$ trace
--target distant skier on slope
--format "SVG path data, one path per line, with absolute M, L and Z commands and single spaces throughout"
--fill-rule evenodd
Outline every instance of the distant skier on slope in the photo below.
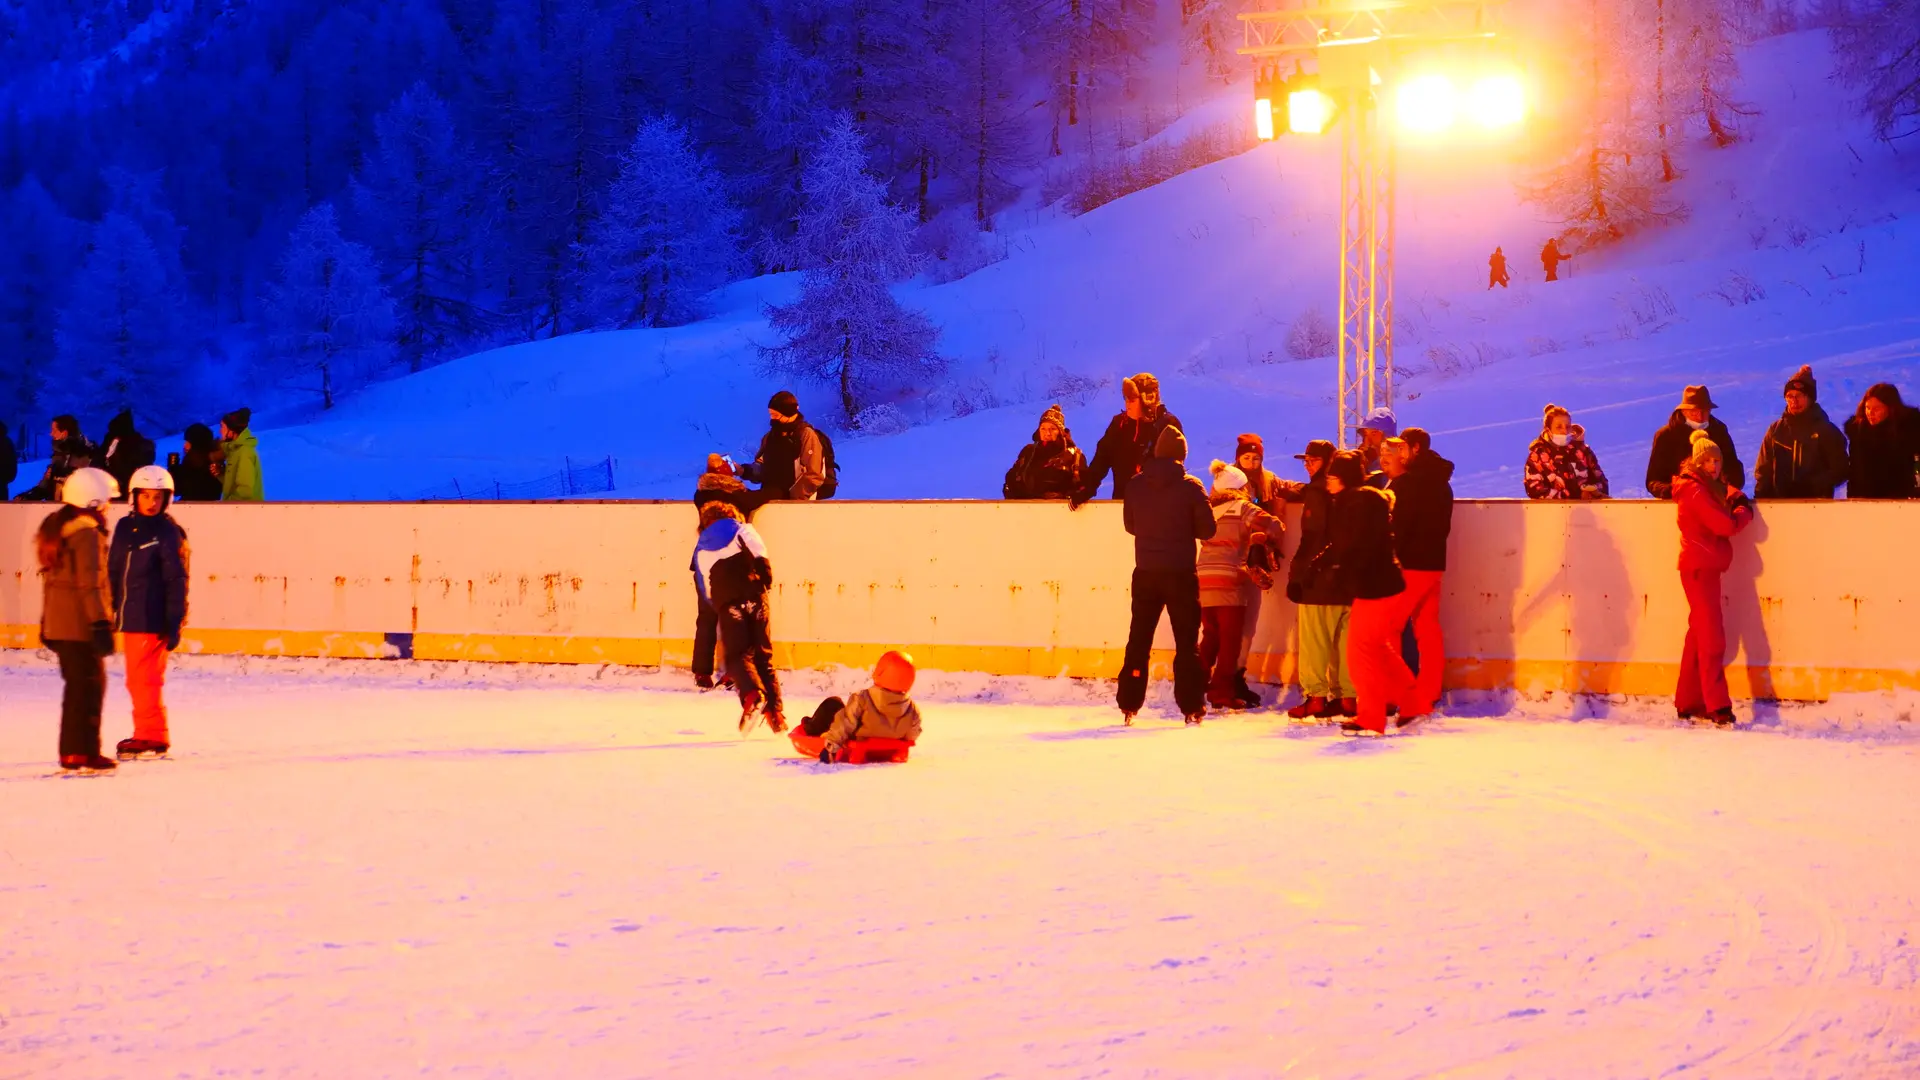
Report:
M 1510 277 L 1507 265 L 1507 260 L 1501 248 L 1497 246 L 1489 261 L 1490 272 L 1488 289 L 1490 290 L 1496 286 L 1506 288 L 1510 287 Z

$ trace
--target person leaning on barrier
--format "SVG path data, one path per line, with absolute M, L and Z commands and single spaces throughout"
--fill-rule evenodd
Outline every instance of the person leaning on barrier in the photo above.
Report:
M 1734 488 L 1744 487 L 1746 476 L 1727 426 L 1711 413 L 1716 407 L 1706 386 L 1688 386 L 1667 424 L 1656 433 L 1653 440 L 1645 480 L 1646 490 L 1652 498 L 1671 499 L 1673 479 L 1691 453 L 1693 431 L 1706 431 L 1721 451 L 1724 464 L 1723 478 Z
M 825 445 L 818 431 L 806 421 L 795 395 L 784 390 L 773 395 L 768 404 L 769 430 L 763 438 L 755 459 L 741 470 L 745 479 L 757 483 L 768 500 L 810 501 L 816 498 L 827 483 L 828 465 Z
M 155 444 L 137 430 L 131 409 L 119 413 L 110 421 L 101 445 L 101 467 L 114 477 L 123 492 L 130 492 L 132 477 L 137 470 L 155 464 Z
M 49 463 L 39 483 L 15 496 L 15 501 L 32 502 L 58 501 L 64 481 L 77 470 L 95 466 L 100 452 L 82 433 L 78 420 L 70 415 L 61 415 L 51 420 L 50 431 L 53 445 Z
M 1594 500 L 1608 498 L 1608 481 L 1595 455 L 1584 441 L 1575 437 L 1569 411 L 1557 405 L 1549 404 L 1544 408 L 1542 433 L 1530 445 L 1523 476 L 1527 498 L 1538 500 Z
M 222 453 L 222 502 L 264 502 L 264 484 L 256 437 L 250 430 L 250 409 L 243 407 L 227 414 L 221 419 Z
M 1869 388 L 1855 414 L 1846 421 L 1845 431 L 1849 444 L 1848 499 L 1913 499 L 1920 496 L 1920 413 L 1904 403 L 1896 386 L 1881 382 Z
M 180 502 L 219 501 L 222 496 L 222 482 L 216 467 L 215 454 L 217 444 L 212 430 L 202 423 L 195 423 L 186 427 L 183 438 L 183 454 L 178 463 L 170 465 L 169 470 L 175 485 L 175 500 Z
M 1070 500 L 1081 489 L 1085 463 L 1082 453 L 1073 441 L 1060 406 L 1054 403 L 1043 412 L 1031 442 L 1022 448 L 1003 481 L 1003 497 L 1010 500 L 1046 499 L 1051 500 Z
M 1161 401 L 1159 382 L 1155 376 L 1142 372 L 1122 381 L 1123 411 L 1115 415 L 1096 445 L 1096 452 L 1086 471 L 1081 487 L 1072 504 L 1075 508 L 1094 498 L 1110 471 L 1113 477 L 1113 499 L 1123 501 L 1128 485 L 1154 457 L 1159 436 L 1167 429 L 1183 430 L 1180 420 L 1169 411 Z
M 1817 403 L 1817 384 L 1809 366 L 1802 365 L 1786 383 L 1783 392 L 1786 404 L 1782 415 L 1768 427 L 1755 465 L 1755 499 L 1832 499 L 1837 488 L 1848 481 L 1849 467 L 1846 438 Z

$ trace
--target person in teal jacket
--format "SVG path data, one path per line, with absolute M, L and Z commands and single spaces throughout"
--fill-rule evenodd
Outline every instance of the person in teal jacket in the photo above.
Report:
M 264 501 L 264 486 L 257 448 L 257 438 L 249 431 L 250 409 L 243 407 L 222 417 L 222 446 L 224 453 L 224 465 L 222 475 L 222 501 Z

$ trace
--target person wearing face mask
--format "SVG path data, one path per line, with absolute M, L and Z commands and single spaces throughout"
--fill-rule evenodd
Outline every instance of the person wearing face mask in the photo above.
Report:
M 1809 365 L 1802 365 L 1787 382 L 1784 389 L 1785 407 L 1782 416 L 1770 425 L 1760 449 L 1755 472 L 1755 497 L 1761 499 L 1832 499 L 1837 488 L 1848 481 L 1849 465 L 1846 438 L 1817 403 L 1817 385 Z
M 1679 406 L 1654 438 L 1645 479 L 1646 490 L 1652 498 L 1672 499 L 1673 480 L 1682 465 L 1691 455 L 1691 433 L 1704 430 L 1720 449 L 1723 462 L 1723 479 L 1734 488 L 1743 487 L 1746 479 L 1744 469 L 1726 425 L 1711 413 L 1715 406 L 1706 386 L 1687 386 Z
M 1530 445 L 1524 473 L 1525 490 L 1528 498 L 1538 500 L 1594 500 L 1607 498 L 1609 494 L 1607 479 L 1591 449 L 1573 435 L 1570 413 L 1565 408 L 1549 403 L 1543 413 L 1543 432 Z
M 1128 485 L 1154 457 L 1154 449 L 1161 433 L 1168 429 L 1183 430 L 1181 423 L 1161 402 L 1159 384 L 1155 376 L 1142 372 L 1122 381 L 1123 411 L 1115 415 L 1096 445 L 1096 453 L 1087 468 L 1083 484 L 1071 503 L 1074 509 L 1095 497 L 1110 471 L 1113 477 L 1113 499 L 1123 500 Z

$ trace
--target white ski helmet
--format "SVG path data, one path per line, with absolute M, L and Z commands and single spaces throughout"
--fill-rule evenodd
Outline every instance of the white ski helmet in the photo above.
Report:
M 69 475 L 64 482 L 61 492 L 61 501 L 69 505 L 85 509 L 104 510 L 112 500 L 120 495 L 118 481 L 104 470 L 93 468 L 82 468 Z
M 148 465 L 138 469 L 132 474 L 129 484 L 129 492 L 144 490 L 159 490 L 171 493 L 175 491 L 175 484 L 169 471 L 160 465 Z

